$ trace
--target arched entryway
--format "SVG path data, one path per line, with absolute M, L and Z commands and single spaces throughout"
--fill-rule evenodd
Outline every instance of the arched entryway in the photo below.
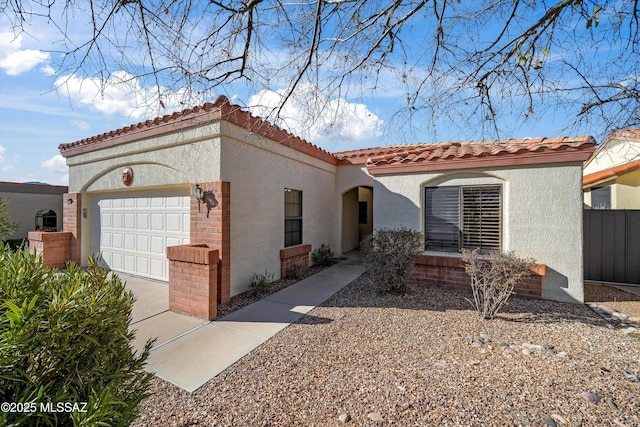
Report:
M 359 186 L 347 191 L 343 194 L 342 207 L 342 254 L 358 248 L 363 237 L 373 232 L 373 188 L 368 186 Z
M 57 231 L 57 217 L 56 213 L 52 210 L 48 209 L 44 209 L 36 212 L 35 223 L 35 231 Z

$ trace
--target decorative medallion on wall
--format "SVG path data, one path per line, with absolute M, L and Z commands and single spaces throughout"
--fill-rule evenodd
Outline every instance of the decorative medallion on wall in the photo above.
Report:
M 127 167 L 123 170 L 122 175 L 122 180 L 125 186 L 129 186 L 132 184 L 133 178 L 133 170 L 129 167 Z

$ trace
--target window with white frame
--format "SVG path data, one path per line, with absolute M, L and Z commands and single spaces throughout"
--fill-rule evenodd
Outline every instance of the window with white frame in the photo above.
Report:
M 302 191 L 285 188 L 285 227 L 284 246 L 286 247 L 298 245 L 302 244 Z
M 502 192 L 499 185 L 481 186 L 453 186 L 425 187 L 425 246 L 427 250 L 445 252 L 457 252 L 463 248 L 472 250 L 478 248 L 483 252 L 501 249 Z

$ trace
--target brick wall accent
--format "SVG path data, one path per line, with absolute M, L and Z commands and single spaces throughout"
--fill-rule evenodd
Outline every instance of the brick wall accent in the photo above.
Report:
M 412 283 L 422 284 L 430 286 L 436 286 L 467 291 L 471 291 L 470 282 L 470 278 L 464 270 L 464 263 L 462 258 L 450 256 L 426 255 L 418 255 L 416 258 L 416 264 L 414 272 L 411 279 Z M 540 264 L 535 272 L 525 283 L 515 288 L 515 295 L 519 297 L 541 299 L 542 297 L 542 278 L 546 272 L 546 265 Z
M 198 202 L 195 197 L 191 197 L 190 214 L 190 242 L 195 243 L 204 243 L 210 247 L 218 249 L 220 259 L 217 267 L 218 281 L 217 297 L 219 303 L 227 302 L 230 298 L 230 268 L 231 264 L 230 237 L 230 224 L 231 220 L 230 201 L 231 190 L 229 182 L 216 181 L 218 182 L 199 183 L 203 191 L 212 191 L 219 204 L 210 211 L 208 219 L 206 205 L 202 204 L 198 208 Z
M 204 244 L 186 245 L 167 247 L 167 257 L 169 261 L 169 309 L 175 312 L 194 316 L 213 321 L 217 315 L 217 300 L 219 251 Z
M 64 269 L 71 255 L 71 247 L 70 243 L 72 238 L 72 233 L 68 232 L 53 232 L 33 231 L 28 233 L 29 245 L 31 251 L 42 257 L 43 262 L 45 266 L 52 268 Z
M 70 242 L 70 259 L 79 266 L 81 262 L 81 210 L 82 206 L 80 193 L 65 193 L 63 196 L 63 231 L 72 233 L 72 236 Z M 72 200 L 72 203 L 67 203 L 68 199 Z
M 303 269 L 307 269 L 310 264 L 309 258 L 311 250 L 311 245 L 307 244 L 286 248 L 280 250 L 281 268 L 281 278 L 287 278 L 287 273 L 292 267 L 297 266 L 301 267 Z

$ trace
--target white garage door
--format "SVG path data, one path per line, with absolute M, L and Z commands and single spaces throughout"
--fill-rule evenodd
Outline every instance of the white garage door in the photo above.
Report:
M 168 281 L 168 262 L 166 256 L 166 247 L 189 243 L 189 191 L 185 190 L 178 192 L 138 192 L 125 195 L 121 194 L 94 195 L 91 210 L 91 253 L 100 253 L 105 264 L 112 270 Z

